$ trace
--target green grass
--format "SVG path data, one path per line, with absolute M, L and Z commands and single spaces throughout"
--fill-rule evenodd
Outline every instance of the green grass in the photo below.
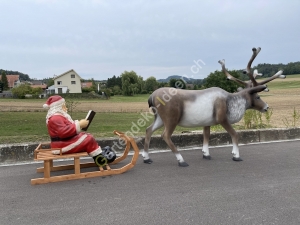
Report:
M 0 136 L 0 144 L 20 143 L 27 142 L 49 141 L 49 137 L 45 121 L 46 112 L 0 112 L 1 123 Z M 131 136 L 144 136 L 146 128 L 153 122 L 153 116 L 147 117 L 145 113 L 97 113 L 89 128 L 88 132 L 92 134 L 97 139 L 104 137 L 114 137 L 113 131 L 118 130 L 126 133 Z M 191 131 L 201 128 L 187 128 L 177 127 L 175 133 L 180 133 L 183 131 Z M 75 112 L 77 113 L 73 113 L 73 119 L 81 119 L 85 117 L 86 113 Z M 162 134 L 162 128 L 153 134 Z
M 0 112 L 0 144 L 5 144 L 27 142 L 49 141 L 45 120 L 46 113 L 45 111 L 39 112 L 27 112 L 22 112 Z M 118 130 L 124 132 L 130 132 L 136 136 L 144 136 L 146 128 L 151 124 L 153 120 L 152 118 L 144 119 L 141 113 L 97 113 L 88 131 L 88 132 L 93 134 L 95 138 L 108 137 L 114 137 L 113 131 Z M 112 96 L 109 100 L 81 99 L 75 99 L 76 102 L 91 102 L 108 101 L 112 104 L 116 102 L 147 102 L 149 94 L 143 94 L 145 95 L 125 96 Z M 284 82 L 272 82 L 268 83 L 268 88 L 273 90 L 278 89 L 288 89 L 296 87 L 300 87 L 300 81 L 298 81 L 300 75 L 288 75 Z M 12 99 L 0 98 L 0 102 L 39 102 L 41 106 L 45 103 L 45 99 Z M 187 128 L 177 127 L 174 133 L 180 133 L 184 131 L 201 130 L 201 128 Z M 85 118 L 86 114 L 85 112 L 73 112 L 72 119 L 78 119 Z M 144 120 L 145 124 L 142 126 L 137 125 L 139 120 Z M 213 129 L 218 131 L 224 129 L 219 126 L 215 126 Z M 153 134 L 162 134 L 162 128 Z M 235 126 L 236 129 L 244 129 L 239 127 Z
M 140 95 L 130 96 L 123 96 L 121 95 L 111 96 L 109 100 L 101 99 L 72 99 L 66 98 L 66 101 L 71 100 L 73 100 L 80 103 L 81 102 L 92 102 L 107 101 L 114 103 L 115 102 L 147 102 L 149 97 L 149 94 L 138 94 Z M 4 98 L 0 98 L 0 102 L 29 102 L 27 103 L 34 102 L 40 102 L 42 106 L 45 103 L 46 99 L 18 99 Z
M 110 96 L 112 97 L 108 100 L 111 102 L 147 102 L 149 97 L 149 94 L 138 94 L 140 95 L 130 96 L 120 96 L 122 95 Z
M 288 89 L 299 88 L 300 86 L 300 79 L 299 81 L 300 75 L 290 75 L 283 81 L 285 82 L 272 82 L 272 81 L 267 84 L 269 89 L 275 90 L 278 89 Z

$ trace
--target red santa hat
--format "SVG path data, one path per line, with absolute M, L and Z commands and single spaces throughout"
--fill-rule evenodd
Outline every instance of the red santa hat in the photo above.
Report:
M 50 108 L 54 106 L 57 106 L 61 104 L 65 103 L 65 99 L 58 95 L 54 95 L 54 96 L 49 97 L 45 104 L 44 103 L 43 108 L 49 109 Z

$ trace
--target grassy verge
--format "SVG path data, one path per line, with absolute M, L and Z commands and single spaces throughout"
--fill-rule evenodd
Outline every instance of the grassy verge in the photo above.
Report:
M 29 142 L 49 141 L 49 138 L 45 121 L 46 112 L 0 112 L 1 123 L 0 136 L 0 144 L 5 144 Z M 153 122 L 153 118 L 151 114 L 141 113 L 97 113 L 92 123 L 89 128 L 88 132 L 94 135 L 95 138 L 108 137 L 114 137 L 113 131 L 118 130 L 124 132 L 131 132 L 127 134 L 138 136 L 144 136 L 146 128 Z M 180 133 L 184 131 L 198 130 L 202 128 L 187 128 L 177 127 L 174 133 Z M 73 119 L 81 119 L 85 117 L 86 113 L 77 112 L 73 114 Z M 155 134 L 161 134 L 162 128 L 154 133 Z
M 0 112 L 0 144 L 4 144 L 30 142 L 49 141 L 49 138 L 45 122 L 46 111 L 42 109 L 42 105 L 45 103 L 46 99 L 11 99 L 1 98 L 0 103 L 3 102 L 3 107 L 7 107 L 24 103 L 38 103 L 39 107 L 40 107 L 38 111 L 28 112 L 25 106 L 23 111 L 8 111 Z M 95 138 L 108 137 L 114 137 L 113 131 L 118 130 L 124 132 L 130 132 L 135 136 L 145 136 L 145 130 L 153 121 L 153 117 L 148 117 L 141 113 L 123 113 L 121 108 L 117 113 L 97 113 L 88 131 L 93 134 Z M 288 94 L 299 93 L 300 81 L 300 75 L 288 75 L 286 80 L 277 79 L 267 84 L 271 92 L 267 94 L 261 93 L 264 97 L 270 97 L 274 91 L 283 90 L 292 91 Z M 112 104 L 121 102 L 130 105 L 131 102 L 142 102 L 147 104 L 148 94 L 143 95 L 136 95 L 131 97 L 127 96 L 112 96 L 109 100 L 81 99 L 73 100 L 79 103 L 88 103 L 100 105 L 99 102 Z M 80 119 L 86 117 L 86 108 L 84 108 L 84 112 L 77 111 L 72 113 L 72 119 Z M 180 133 L 184 131 L 202 130 L 202 128 L 187 128 L 177 127 L 174 133 Z M 222 126 L 214 126 L 211 130 L 218 131 L 223 131 Z M 233 125 L 235 129 L 245 129 L 244 126 Z M 286 117 L 290 118 L 290 114 L 281 114 L 279 118 Z M 161 134 L 163 128 L 153 133 L 156 134 Z M 295 103 L 291 103 L 291 109 L 295 107 Z M 276 105 L 278 107 L 273 111 L 275 112 L 281 108 Z M 293 121 L 295 121 L 294 117 L 298 117 L 298 113 L 293 117 Z M 287 102 L 286 107 L 290 107 Z M 249 122 L 253 123 L 252 118 Z M 291 96 L 291 100 L 295 97 Z M 271 125 L 267 123 L 269 127 Z

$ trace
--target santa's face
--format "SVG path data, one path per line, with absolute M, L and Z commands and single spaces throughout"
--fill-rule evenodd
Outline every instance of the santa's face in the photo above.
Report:
M 67 113 L 68 109 L 64 103 L 62 106 L 62 110 Z

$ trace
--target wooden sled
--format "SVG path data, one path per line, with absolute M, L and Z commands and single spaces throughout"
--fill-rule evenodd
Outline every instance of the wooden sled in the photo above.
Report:
M 40 143 L 34 151 L 34 161 L 44 161 L 44 166 L 40 168 L 36 168 L 38 173 L 43 172 L 45 177 L 39 178 L 31 179 L 31 183 L 32 185 L 69 180 L 88 178 L 120 174 L 125 172 L 130 169 L 134 167 L 138 158 L 139 154 L 139 150 L 136 143 L 133 138 L 127 136 L 123 133 L 118 131 L 113 132 L 126 142 L 126 146 L 124 151 L 122 155 L 116 158 L 114 162 L 110 164 L 103 167 L 99 167 L 93 162 L 84 163 L 80 163 L 80 157 L 88 157 L 88 154 L 85 152 L 70 154 L 63 154 L 61 149 L 55 149 L 47 148 L 43 149 L 44 146 L 49 146 L 51 143 Z M 120 162 L 126 158 L 128 154 L 131 147 L 133 148 L 134 152 L 131 162 L 122 167 L 118 169 L 111 169 L 109 165 L 116 164 Z M 62 165 L 54 166 L 53 163 L 54 160 L 68 159 L 69 158 L 73 158 L 75 163 L 67 165 Z M 71 170 L 74 169 L 74 173 L 65 175 L 61 175 L 51 176 L 51 172 L 56 171 Z M 81 172 L 81 168 L 88 168 L 91 167 L 98 167 L 100 171 L 86 172 Z M 52 154 L 52 150 L 60 150 L 60 154 L 56 155 Z

